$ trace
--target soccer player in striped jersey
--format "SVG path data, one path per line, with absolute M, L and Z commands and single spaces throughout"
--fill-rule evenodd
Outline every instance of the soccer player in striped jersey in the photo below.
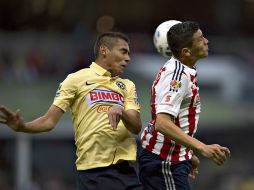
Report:
M 124 190 L 128 189 L 135 190 L 140 190 L 141 186 L 134 168 L 128 163 L 136 160 L 136 154 L 137 148 L 135 139 L 130 133 L 138 134 L 141 129 L 140 110 L 140 106 L 137 100 L 136 89 L 134 83 L 127 79 L 123 79 L 119 77 L 130 62 L 129 38 L 122 33 L 114 32 L 100 34 L 94 46 L 95 60 L 89 67 L 71 74 L 62 82 L 57 92 L 53 103 L 45 115 L 30 122 L 24 122 L 19 111 L 13 112 L 3 106 L 0 107 L 0 123 L 6 124 L 15 131 L 32 133 L 45 132 L 53 129 L 63 114 L 70 107 L 75 135 L 76 152 L 77 158 L 76 163 L 76 167 L 78 171 L 77 178 L 77 190 Z
M 208 145 L 200 141 L 194 137 L 198 125 L 199 115 L 201 111 L 201 105 L 199 93 L 199 89 L 197 79 L 197 72 L 195 65 L 199 59 L 204 58 L 208 56 L 208 41 L 203 35 L 201 30 L 196 22 L 188 22 L 179 23 L 171 27 L 167 34 L 167 39 L 173 55 L 165 64 L 158 73 L 153 83 L 151 90 L 151 108 L 152 120 L 144 130 L 141 136 L 142 149 L 139 158 L 140 179 L 143 185 L 145 190 L 190 190 L 189 176 L 195 178 L 198 169 L 199 159 L 193 154 L 197 152 L 208 158 L 216 164 L 221 166 L 231 154 L 228 148 L 215 144 Z

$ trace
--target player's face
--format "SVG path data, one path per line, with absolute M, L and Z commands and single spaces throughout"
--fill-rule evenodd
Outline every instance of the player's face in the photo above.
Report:
M 191 53 L 194 58 L 195 56 L 197 60 L 198 59 L 203 58 L 208 56 L 208 41 L 203 35 L 201 30 L 199 29 L 195 34 L 194 32 L 193 39 L 193 44 L 191 49 Z
M 108 69 L 111 73 L 112 77 L 113 76 L 121 75 L 128 64 L 129 64 L 130 60 L 130 51 L 129 46 L 127 42 L 121 39 L 120 38 L 111 50 L 109 50 L 109 51 L 107 59 L 109 69 Z

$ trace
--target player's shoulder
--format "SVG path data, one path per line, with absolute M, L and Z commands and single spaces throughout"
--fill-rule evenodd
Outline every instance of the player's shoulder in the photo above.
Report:
M 163 69 L 162 77 L 167 78 L 172 78 L 172 80 L 183 80 L 187 79 L 188 81 L 189 75 L 189 71 L 187 67 L 178 60 L 177 59 L 172 57 L 172 58 L 167 61 L 162 69 Z
M 185 66 L 178 60 L 172 57 L 172 58 L 167 61 L 164 65 L 163 68 L 166 71 L 164 72 L 169 74 L 172 73 L 179 73 L 179 74 L 183 72 L 185 70 Z
M 124 83 L 126 85 L 131 85 L 129 86 L 135 85 L 133 81 L 129 79 L 125 78 L 121 78 L 119 77 L 116 81 Z
M 82 80 L 83 80 L 84 77 L 87 78 L 88 74 L 91 73 L 91 69 L 89 68 L 86 68 L 79 70 L 75 72 L 68 74 L 67 78 L 71 79 Z

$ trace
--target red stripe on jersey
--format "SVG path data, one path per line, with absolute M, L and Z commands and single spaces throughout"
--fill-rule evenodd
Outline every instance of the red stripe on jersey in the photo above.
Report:
M 188 135 L 191 136 L 192 136 L 195 128 L 196 122 L 195 115 L 196 117 L 196 107 L 193 107 L 193 104 L 195 100 L 195 98 L 197 94 L 197 88 L 193 89 L 192 92 L 193 94 L 191 102 L 189 109 L 188 124 L 189 122 L 189 130 Z M 189 159 L 188 152 L 191 150 L 188 148 L 187 147 L 186 152 L 185 159 Z M 195 80 L 195 76 L 191 75 L 191 81 L 193 82 Z
M 188 123 L 189 121 L 189 133 L 188 133 L 191 137 L 193 133 L 195 128 L 196 122 L 195 115 L 196 117 L 196 108 L 194 107 L 190 107 L 189 110 Z
M 167 160 L 167 158 L 169 155 L 170 150 L 172 146 L 172 144 L 170 140 L 171 139 L 169 139 L 165 137 L 164 140 L 163 145 L 160 151 L 160 157 L 165 160 Z
M 141 142 L 145 141 L 146 137 L 146 136 L 148 133 L 149 132 L 145 130 L 143 135 L 141 139 Z
M 150 94 L 151 92 L 151 113 L 152 119 L 151 124 L 154 125 L 156 120 L 156 114 L 155 101 L 156 97 L 155 92 L 155 87 L 158 83 L 161 77 L 161 73 L 165 71 L 166 69 L 164 66 L 160 71 L 156 77 L 156 78 L 152 86 L 151 90 Z M 152 136 L 152 137 L 149 142 L 147 146 L 146 145 L 146 149 L 152 152 L 152 150 L 153 150 L 156 143 L 157 136 L 158 132 L 157 131 L 153 131 Z M 145 138 L 142 139 L 145 140 L 146 136 L 147 135 L 144 135 Z
M 195 76 L 194 75 L 190 75 L 191 82 L 193 82 L 195 78 Z
M 158 83 L 161 77 L 162 71 L 163 73 L 166 69 L 164 66 L 160 71 L 156 77 L 155 81 L 153 83 L 152 88 L 150 92 L 151 96 L 151 111 L 152 119 L 153 121 L 151 122 L 155 123 L 156 117 L 155 101 L 156 97 L 155 92 L 155 87 Z
M 187 133 L 191 136 L 192 136 L 196 125 L 196 117 L 195 119 L 196 113 L 196 107 L 193 107 L 193 106 L 195 99 L 196 96 L 198 92 L 197 89 L 199 87 L 195 86 L 197 87 L 194 89 L 192 89 L 192 94 L 193 94 L 191 102 L 189 109 L 189 114 L 188 118 L 189 126 L 189 133 Z M 190 74 L 191 78 L 192 83 L 195 79 L 195 76 L 191 75 Z M 194 84 L 196 85 L 198 84 Z
M 186 152 L 185 159 L 188 160 L 190 159 L 189 155 L 188 157 L 190 150 L 189 148 L 186 148 Z
M 153 131 L 152 136 L 152 137 L 149 142 L 149 143 L 146 147 L 147 150 L 152 152 L 152 150 L 153 150 L 156 143 L 156 141 L 158 133 L 157 131 Z
M 177 143 L 176 142 L 174 149 L 173 154 L 171 159 L 173 163 L 179 162 L 179 156 L 181 145 Z M 180 121 L 178 116 L 175 120 L 176 127 L 177 125 L 180 129 Z
M 179 161 L 179 157 L 180 153 L 179 155 L 180 151 L 181 145 L 177 143 L 176 142 L 174 149 L 171 160 L 172 163 L 178 163 Z
M 152 137 L 149 141 L 147 146 L 144 148 L 152 152 L 155 142 L 156 141 L 152 139 L 155 137 Z M 148 140 L 146 139 L 148 134 L 150 133 L 148 131 L 144 131 L 144 133 L 141 139 L 141 143 L 143 143 L 143 142 Z

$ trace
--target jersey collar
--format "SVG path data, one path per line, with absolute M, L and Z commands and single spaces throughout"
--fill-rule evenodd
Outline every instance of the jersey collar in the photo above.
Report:
M 94 62 L 93 61 L 91 65 L 90 66 L 90 67 L 93 71 L 99 75 L 104 76 L 110 76 L 111 78 L 111 73 Z
M 181 62 L 176 58 L 172 56 L 173 59 L 181 63 L 185 69 L 189 71 L 190 74 L 195 76 L 197 72 L 197 70 L 196 66 L 193 66 L 192 68 L 186 65 Z

